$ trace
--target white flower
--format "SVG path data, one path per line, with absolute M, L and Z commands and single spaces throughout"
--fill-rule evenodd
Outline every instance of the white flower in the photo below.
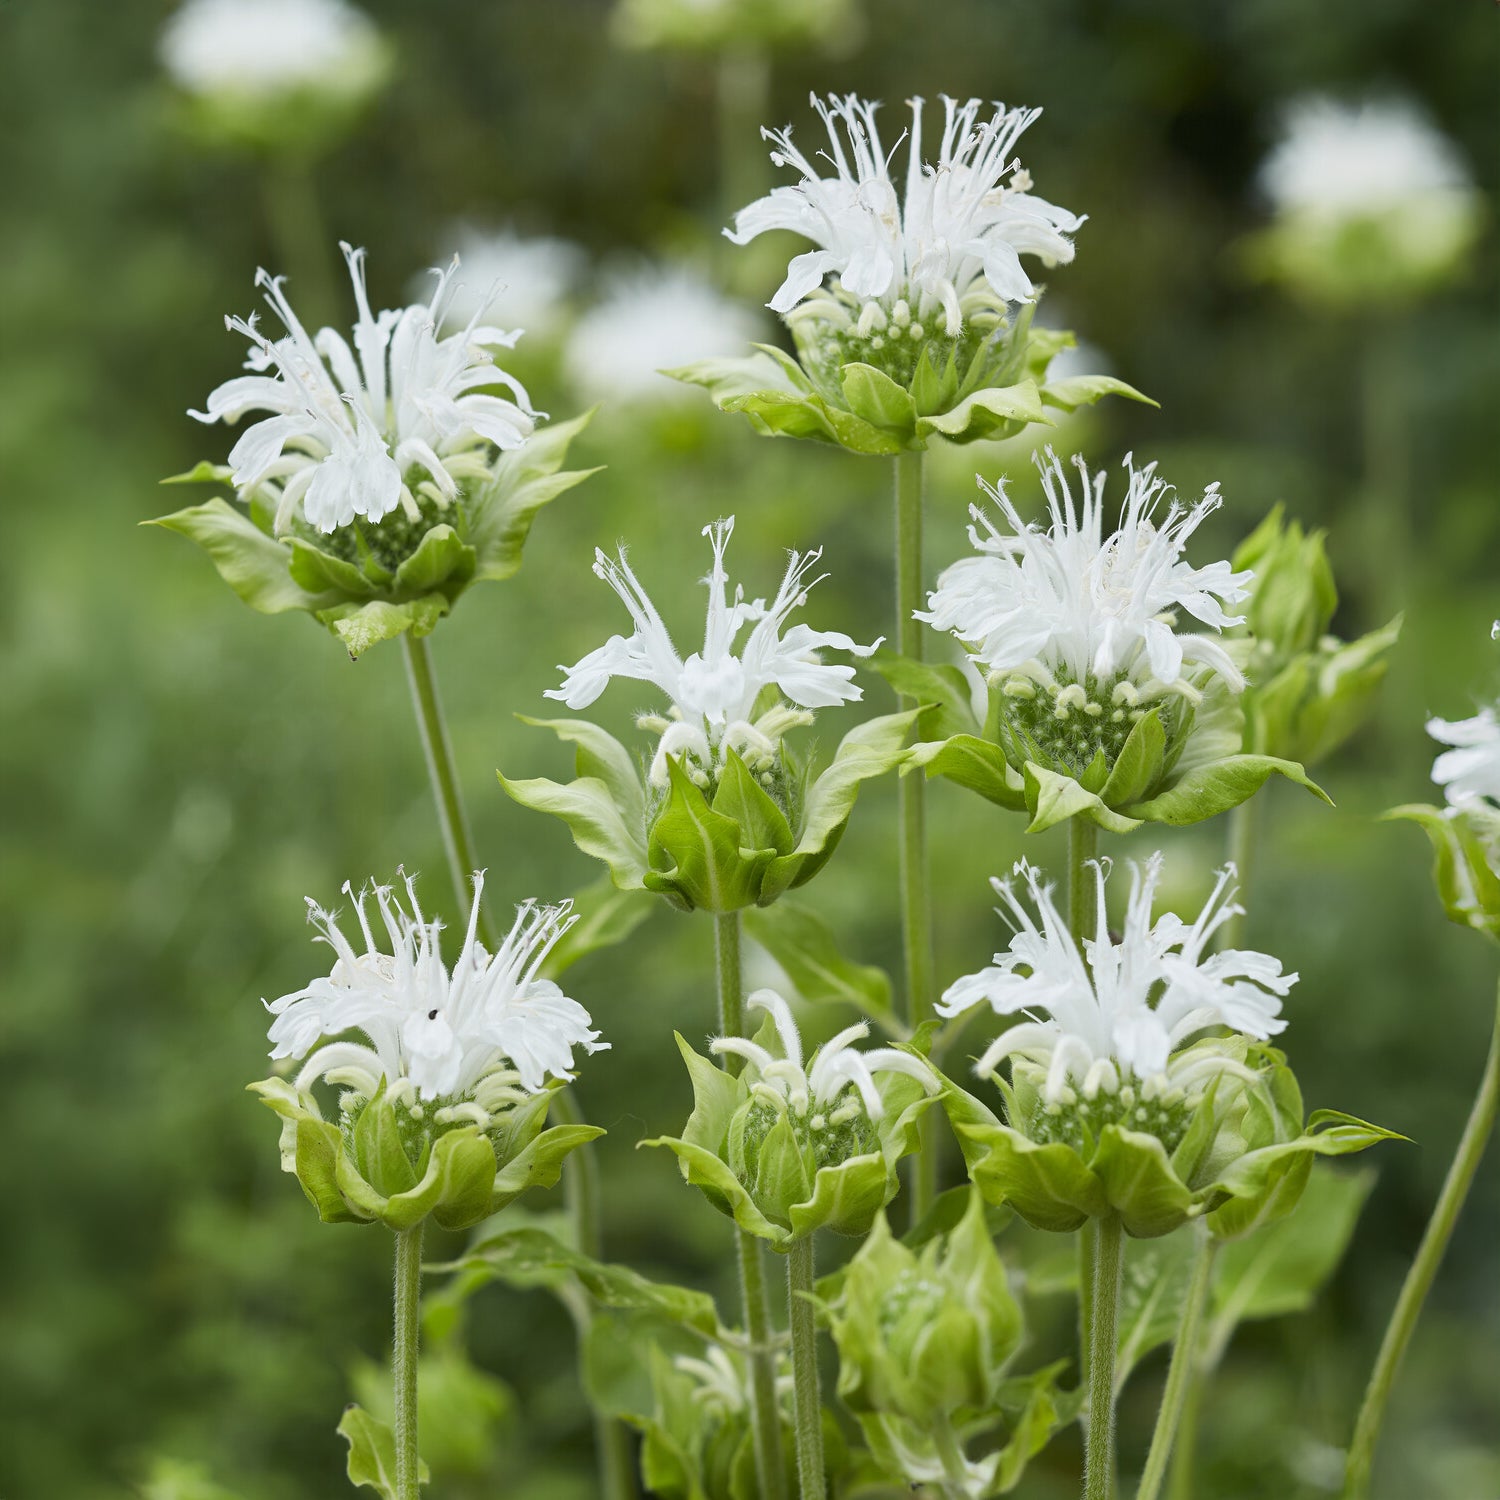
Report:
M 1059 459 L 1050 451 L 1036 459 L 1048 501 L 1051 525 L 1046 531 L 1024 522 L 1003 489 L 980 484 L 1000 508 L 1009 530 L 1003 532 L 979 506 L 971 507 L 970 541 L 978 554 L 946 569 L 918 619 L 958 636 L 994 676 L 1010 678 L 1018 695 L 1033 681 L 1057 693 L 1059 710 L 1077 709 L 1122 720 L 1143 701 L 1172 692 L 1196 702 L 1204 675 L 1216 675 L 1234 692 L 1244 688 L 1244 677 L 1222 645 L 1207 635 L 1179 633 L 1178 615 L 1186 614 L 1217 631 L 1243 621 L 1222 608 L 1246 598 L 1250 572 L 1235 573 L 1225 560 L 1196 569 L 1181 557 L 1190 536 L 1221 501 L 1215 484 L 1190 508 L 1173 499 L 1162 517 L 1156 511 L 1170 487 L 1156 476 L 1156 464 L 1137 469 L 1128 457 L 1129 486 L 1118 526 L 1106 536 L 1103 530 L 1104 472 L 1092 476 L 1080 457 L 1081 497 L 1076 502 Z
M 538 969 L 559 938 L 578 920 L 568 901 L 556 906 L 521 905 L 512 929 L 493 956 L 476 939 L 484 874 L 475 872 L 473 906 L 463 947 L 450 972 L 440 952 L 441 922 L 423 917 L 411 878 L 405 880 L 409 911 L 391 886 L 369 886 L 353 899 L 365 949 L 359 953 L 339 928 L 336 917 L 308 899 L 309 916 L 337 957 L 329 975 L 266 1005 L 275 1018 L 269 1032 L 273 1058 L 307 1058 L 295 1080 L 300 1090 L 322 1077 L 372 1095 L 383 1078 L 390 1093 L 484 1113 L 518 1097 L 518 1089 L 535 1094 L 545 1087 L 547 1076 L 571 1078 L 574 1047 L 602 1050 L 587 1012 L 552 981 L 538 977 Z M 372 894 L 389 943 L 389 953 L 379 946 L 365 908 Z M 318 1043 L 354 1029 L 365 1034 L 368 1046 L 344 1040 Z
M 930 1095 L 941 1087 L 933 1073 L 921 1059 L 893 1048 L 874 1048 L 862 1053 L 852 1050 L 852 1043 L 869 1035 L 869 1024 L 861 1021 L 841 1031 L 817 1050 L 806 1067 L 800 1034 L 785 999 L 773 990 L 761 989 L 748 996 L 746 1009 L 767 1011 L 773 1019 L 785 1055 L 778 1059 L 756 1042 L 740 1037 L 715 1038 L 709 1048 L 716 1055 L 733 1054 L 752 1064 L 759 1074 L 750 1091 L 782 1113 L 788 1110 L 800 1118 L 806 1117 L 814 1130 L 838 1126 L 861 1115 L 875 1122 L 883 1117 L 884 1105 L 873 1078 L 876 1073 L 897 1073 L 917 1080 Z
M 629 639 L 617 635 L 565 671 L 564 685 L 545 694 L 576 710 L 595 702 L 613 677 L 650 682 L 671 699 L 670 719 L 644 715 L 639 724 L 662 734 L 650 774 L 653 784 L 666 785 L 668 756 L 690 757 L 704 783 L 715 773 L 727 747 L 758 765 L 774 756 L 776 741 L 790 726 L 811 721 L 809 710 L 861 698 L 852 666 L 823 664 L 815 653 L 825 646 L 867 657 L 881 642 L 860 646 L 844 633 L 816 631 L 801 623 L 781 634 L 790 612 L 803 605 L 815 580 L 806 577 L 821 557 L 821 550 L 791 554 L 780 588 L 769 607 L 763 598 L 747 601 L 738 587 L 731 604 L 723 558 L 735 522 L 732 516 L 704 528 L 713 548 L 713 569 L 705 581 L 710 597 L 702 650 L 681 658 L 662 620 L 628 563 L 623 548 L 616 560 L 596 549 L 594 572 L 614 589 L 630 613 L 636 627 Z M 780 704 L 751 722 L 758 697 L 772 685 L 801 713 Z M 753 627 L 737 650 L 735 640 L 746 623 Z
M 1030 193 L 1031 180 L 1012 153 L 1019 138 L 1041 111 L 994 106 L 994 114 L 981 120 L 982 101 L 944 98 L 945 120 L 936 165 L 927 164 L 922 155 L 922 99 L 913 99 L 904 196 L 899 196 L 890 174 L 891 152 L 882 145 L 875 118 L 878 105 L 852 95 L 810 100 L 826 126 L 830 145 L 817 166 L 792 144 L 790 128 L 761 131 L 773 144 L 772 163 L 797 169 L 803 181 L 776 189 L 739 212 L 729 238 L 740 245 L 771 229 L 792 230 L 820 247 L 792 259 L 786 279 L 769 305 L 787 314 L 833 275 L 851 297 L 869 304 L 861 319 L 883 329 L 886 320 L 932 322 L 941 313 L 948 336 L 957 336 L 970 314 L 1033 298 L 1036 290 L 1020 263 L 1021 254 L 1034 254 L 1050 265 L 1072 261 L 1071 235 L 1085 220 Z
M 672 1361 L 673 1368 L 696 1382 L 690 1398 L 712 1416 L 721 1419 L 747 1411 L 753 1400 L 750 1372 L 742 1355 L 732 1354 L 721 1345 L 709 1345 L 703 1358 L 686 1355 L 675 1356 Z M 789 1369 L 780 1369 L 775 1378 L 775 1390 L 779 1401 L 786 1405 L 793 1392 L 793 1379 Z M 787 1356 L 781 1355 L 778 1363 L 786 1364 Z
M 379 34 L 368 16 L 343 0 L 188 0 L 170 19 L 159 44 L 163 63 L 178 85 L 196 95 L 231 94 L 266 97 L 314 87 L 356 93 L 383 68 Z
M 684 266 L 659 265 L 618 276 L 608 284 L 604 297 L 577 320 L 568 336 L 563 363 L 570 381 L 587 400 L 610 399 L 627 404 L 663 404 L 691 398 L 690 389 L 660 372 L 714 356 L 736 353 L 763 333 L 757 316 L 743 305 L 722 295 L 712 284 Z
M 1131 893 L 1119 940 L 1112 936 L 1104 904 L 1108 861 L 1095 861 L 1098 919 L 1096 934 L 1078 947 L 1037 871 L 1024 860 L 1016 866 L 1038 915 L 1035 920 L 1010 879 L 992 881 L 1015 932 L 1006 953 L 995 955 L 994 966 L 960 979 L 947 989 L 936 1009 L 949 1017 L 987 1001 L 999 1015 L 1024 1015 L 1027 1019 L 1002 1033 L 979 1060 L 977 1071 L 988 1074 L 1006 1056 L 1021 1056 L 1046 1068 L 1044 1097 L 1050 1102 L 1115 1093 L 1130 1082 L 1145 1085 L 1145 1097 L 1203 1086 L 1214 1074 L 1244 1070 L 1220 1053 L 1173 1057 L 1193 1035 L 1219 1024 L 1262 1041 L 1284 1029 L 1280 1002 L 1297 979 L 1269 955 L 1245 949 L 1207 954 L 1213 936 L 1240 908 L 1232 903 L 1232 867 L 1225 868 L 1196 922 L 1190 926 L 1169 912 L 1152 924 L 1151 911 L 1161 872 L 1161 855 L 1133 868 Z
M 252 341 L 246 375 L 230 379 L 210 394 L 205 411 L 189 413 L 202 422 L 234 422 L 252 410 L 270 413 L 243 432 L 228 457 L 241 497 L 260 491 L 276 504 L 275 529 L 282 532 L 299 511 L 307 524 L 327 533 L 360 517 L 376 522 L 400 505 L 416 520 L 418 494 L 441 506 L 457 497 L 461 481 L 484 475 L 491 446 L 514 450 L 530 435 L 537 415 L 521 385 L 495 365 L 486 346 L 510 346 L 520 334 L 479 325 L 477 311 L 461 331 L 441 339 L 436 335 L 459 263 L 441 271 L 430 303 L 373 314 L 365 291 L 364 252 L 343 243 L 358 311 L 351 345 L 331 327 L 311 336 L 298 319 L 277 279 L 259 270 L 256 280 L 287 332 L 273 341 L 260 334 L 255 318 L 227 318 L 226 325 Z M 515 401 L 491 393 L 497 384 L 509 388 Z
M 1277 208 L 1333 220 L 1380 215 L 1399 210 L 1422 197 L 1471 193 L 1470 177 L 1452 145 L 1410 104 L 1400 100 L 1370 101 L 1351 106 L 1322 96 L 1296 100 L 1286 109 L 1283 137 L 1267 158 L 1260 172 L 1261 186 Z
M 455 280 L 444 314 L 443 328 L 451 330 L 462 326 L 477 315 L 505 325 L 524 328 L 533 337 L 544 336 L 557 326 L 586 259 L 581 246 L 559 238 L 546 236 L 525 237 L 508 228 L 489 231 L 466 225 L 457 227 L 451 237 L 454 251 L 463 268 L 462 278 Z

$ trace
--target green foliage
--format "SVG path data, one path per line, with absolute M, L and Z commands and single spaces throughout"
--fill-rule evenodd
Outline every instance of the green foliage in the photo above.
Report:
M 555 1185 L 567 1154 L 604 1134 L 598 1127 L 570 1124 L 544 1129 L 549 1096 L 545 1091 L 509 1109 L 486 1132 L 474 1124 L 460 1124 L 424 1141 L 414 1161 L 408 1135 L 384 1089 L 359 1107 L 351 1129 L 324 1119 L 315 1099 L 282 1078 L 270 1078 L 249 1086 L 282 1120 L 282 1169 L 294 1174 L 324 1222 L 379 1222 L 396 1231 L 412 1228 L 430 1215 L 441 1228 L 462 1230 L 496 1213 L 529 1188 Z
M 1427 835 L 1433 851 L 1432 879 L 1449 920 L 1500 941 L 1500 876 L 1496 873 L 1494 854 L 1500 834 L 1500 822 L 1490 810 L 1479 805 L 1463 810 L 1411 804 L 1391 809 L 1385 816 L 1389 819 L 1415 822 Z
M 914 712 L 875 718 L 847 732 L 824 771 L 808 777 L 799 797 L 796 827 L 732 749 L 726 749 L 718 784 L 707 791 L 690 778 L 679 760 L 669 756 L 666 795 L 653 799 L 629 753 L 611 735 L 586 720 L 526 720 L 574 744 L 577 779 L 565 786 L 545 779 L 512 780 L 497 772 L 506 792 L 522 805 L 563 819 L 581 851 L 606 863 L 616 888 L 657 892 L 679 909 L 720 913 L 767 905 L 813 877 L 831 856 L 845 830 L 863 782 L 884 775 L 902 762 L 904 740 L 916 716 Z
M 535 516 L 543 506 L 597 470 L 563 471 L 568 445 L 590 420 L 588 414 L 541 429 L 518 450 L 500 453 L 481 479 L 469 482 L 460 498 L 441 509 L 426 501 L 415 524 L 401 512 L 376 525 L 357 522 L 330 537 L 302 525 L 277 536 L 267 507 L 255 497 L 245 506 L 215 498 L 150 522 L 185 536 L 206 552 L 219 574 L 245 603 L 264 614 L 303 610 L 328 628 L 355 658 L 384 639 L 427 636 L 474 580 L 506 580 L 516 572 Z M 194 469 L 167 482 L 229 482 L 228 470 L 202 461 Z M 382 545 L 387 533 L 400 534 L 394 550 Z M 353 546 L 351 556 L 335 550 Z
M 794 900 L 782 899 L 768 909 L 747 911 L 743 919 L 745 933 L 767 950 L 788 976 L 801 999 L 813 1003 L 843 1003 L 853 1006 L 887 1029 L 899 1029 L 901 1025 L 894 1015 L 891 978 L 882 968 L 853 961 L 840 951 L 833 933 L 819 917 Z
M 396 1489 L 395 1437 L 389 1425 L 378 1421 L 358 1405 L 349 1405 L 341 1418 L 337 1430 L 348 1444 L 347 1475 L 353 1486 L 373 1488 L 384 1500 L 401 1500 Z M 419 1462 L 419 1483 L 430 1483 L 430 1474 L 425 1463 Z

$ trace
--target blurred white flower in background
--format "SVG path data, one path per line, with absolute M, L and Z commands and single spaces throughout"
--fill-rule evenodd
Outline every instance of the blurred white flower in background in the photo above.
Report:
M 1283 136 L 1261 167 L 1260 183 L 1276 208 L 1313 212 L 1329 218 L 1369 215 L 1400 209 L 1420 195 L 1470 191 L 1470 176 L 1453 146 L 1411 103 L 1400 100 L 1371 100 L 1354 106 L 1320 95 L 1294 100 L 1285 110 Z
M 510 227 L 492 230 L 466 224 L 455 226 L 443 242 L 440 265 L 457 253 L 463 268 L 446 310 L 445 329 L 461 328 L 482 307 L 487 307 L 486 318 L 501 325 L 525 328 L 531 339 L 544 338 L 556 331 L 565 314 L 567 302 L 585 268 L 586 254 L 581 246 L 553 236 L 523 236 Z
M 175 81 L 188 92 L 200 95 L 224 93 L 264 96 L 329 86 L 345 93 L 361 93 L 384 73 L 385 53 L 377 28 L 365 14 L 343 0 L 189 0 L 169 20 L 159 45 L 162 62 Z
M 737 354 L 766 332 L 757 313 L 720 293 L 707 279 L 685 266 L 657 264 L 614 275 L 600 301 L 581 316 L 570 333 L 564 357 L 567 375 L 585 399 L 608 399 L 625 403 L 665 404 L 693 400 L 693 389 L 658 373 L 712 356 Z

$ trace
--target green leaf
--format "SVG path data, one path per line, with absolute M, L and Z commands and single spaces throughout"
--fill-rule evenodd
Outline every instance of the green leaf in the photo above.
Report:
M 587 955 L 622 943 L 660 907 L 653 895 L 642 890 L 619 890 L 608 876 L 573 893 L 572 909 L 578 919 L 563 934 L 547 955 L 538 971 L 540 977 L 554 980 Z
M 351 1405 L 345 1409 L 336 1431 L 349 1445 L 346 1475 L 355 1486 L 375 1489 L 386 1500 L 400 1500 L 396 1490 L 395 1437 L 389 1426 L 377 1421 L 359 1405 Z M 418 1460 L 418 1483 L 428 1483 L 430 1479 L 426 1464 Z
M 874 426 L 901 434 L 903 438 L 910 438 L 916 419 L 916 410 L 912 395 L 879 369 L 864 363 L 852 362 L 843 366 L 840 373 L 841 387 L 849 410 Z
M 726 752 L 712 803 L 713 811 L 737 823 L 740 830 L 739 849 L 742 856 L 769 849 L 781 855 L 791 853 L 795 840 L 785 815 L 757 780 L 744 760 L 730 747 Z
M 1118 813 L 1109 808 L 1098 794 L 1088 790 L 1073 777 L 1053 771 L 1029 761 L 1024 770 L 1026 804 L 1033 815 L 1026 832 L 1039 833 L 1076 816 L 1084 816 L 1108 831 L 1119 833 L 1128 832 L 1139 826 L 1140 819 Z
M 605 781 L 585 776 L 565 786 L 545 779 L 510 780 L 497 770 L 498 779 L 508 795 L 523 806 L 558 817 L 567 825 L 580 851 L 607 864 L 614 884 L 622 890 L 644 889 L 647 864 L 646 842 L 638 824 L 628 823 Z
M 648 868 L 642 877 L 647 888 L 674 896 L 688 906 L 721 914 L 755 904 L 759 897 L 762 876 L 775 857 L 774 848 L 742 852 L 740 824 L 710 808 L 701 789 L 688 778 L 677 757 L 668 757 L 669 792 L 647 834 Z
M 519 449 L 501 453 L 492 467 L 492 477 L 471 498 L 467 537 L 476 554 L 475 577 L 501 581 L 513 575 L 521 565 L 523 549 L 536 516 L 540 509 L 599 470 L 562 471 L 570 444 L 592 418 L 592 410 L 566 422 L 549 424 L 536 431 Z
M 868 663 L 902 696 L 922 706 L 923 712 L 919 721 L 922 738 L 926 740 L 947 740 L 956 735 L 977 735 L 981 729 L 972 709 L 970 683 L 961 667 L 952 663 L 938 664 L 915 660 L 889 651 L 880 651 Z
M 1104 1127 L 1089 1166 L 1101 1182 L 1111 1207 L 1120 1215 L 1127 1234 L 1142 1238 L 1157 1237 L 1181 1226 L 1196 1209 L 1196 1195 L 1175 1175 L 1163 1144 L 1157 1137 L 1111 1125 Z
M 333 555 L 293 535 L 287 542 L 291 554 L 290 571 L 295 581 L 310 593 L 333 593 L 354 603 L 373 597 L 377 586 L 360 568 L 345 559 Z
M 862 782 L 886 774 L 902 763 L 904 742 L 918 714 L 916 710 L 874 718 L 850 731 L 839 744 L 831 763 L 808 790 L 798 842 L 793 854 L 774 860 L 767 874 L 767 885 L 773 892 L 800 885 L 811 879 L 832 854 L 852 812 Z
M 1414 804 L 1393 808 L 1383 815 L 1388 820 L 1405 820 L 1417 823 L 1428 836 L 1434 854 L 1433 879 L 1449 921 L 1472 928 L 1494 939 L 1500 939 L 1500 879 L 1491 863 L 1494 834 L 1485 824 L 1476 823 L 1476 814 Z
M 918 417 L 915 426 L 918 439 L 924 439 L 933 433 L 958 441 L 968 441 L 997 434 L 1004 435 L 1030 423 L 1051 425 L 1036 385 L 1029 379 L 1013 385 L 981 389 L 968 396 L 949 412 Z
M 1198 1240 L 1206 1231 L 1190 1223 L 1167 1235 L 1149 1239 L 1127 1239 L 1118 1313 L 1118 1347 L 1114 1388 L 1120 1392 L 1141 1360 L 1155 1349 L 1172 1341 L 1178 1329 Z
M 429 528 L 415 551 L 401 563 L 395 574 L 395 585 L 402 594 L 420 595 L 441 589 L 452 598 L 461 585 L 473 577 L 476 563 L 476 549 L 465 544 L 451 526 L 442 524 Z
M 1008 764 L 1000 747 L 992 741 L 961 732 L 944 741 L 920 741 L 908 750 L 902 768 L 903 775 L 922 768 L 927 777 L 942 776 L 1008 810 L 1021 811 L 1027 807 L 1024 784 Z
M 606 1132 L 598 1127 L 568 1124 L 555 1126 L 542 1131 L 517 1154 L 504 1162 L 495 1176 L 488 1205 L 479 1218 L 487 1217 L 506 1207 L 524 1192 L 534 1188 L 550 1188 L 558 1181 L 566 1157 L 575 1150 L 603 1136 Z M 440 1212 L 436 1217 L 444 1227 L 461 1228 L 479 1220 L 470 1218 L 464 1223 L 448 1223 Z
M 1155 786 L 1162 772 L 1166 750 L 1166 734 L 1158 713 L 1149 710 L 1132 727 L 1099 794 L 1102 800 L 1110 807 L 1117 807 L 1142 798 Z
M 1092 405 L 1106 395 L 1117 395 L 1155 407 L 1159 404 L 1122 380 L 1110 375 L 1098 374 L 1072 377 L 1046 382 L 1040 392 L 1043 404 L 1072 412 L 1084 405 Z
M 710 358 L 659 372 L 673 379 L 705 388 L 722 410 L 726 401 L 736 397 L 753 395 L 780 396 L 806 393 L 807 388 L 794 386 L 784 363 L 773 356 L 782 353 L 761 346 L 753 355 Z
M 575 774 L 581 778 L 593 778 L 603 783 L 627 826 L 644 828 L 646 813 L 645 797 L 640 768 L 636 760 L 619 741 L 591 721 L 571 719 L 540 719 L 518 714 L 517 718 L 528 725 L 550 730 L 560 739 L 575 746 Z
M 1332 799 L 1294 762 L 1263 755 L 1237 754 L 1197 767 L 1177 777 L 1167 788 L 1147 800 L 1126 805 L 1122 811 L 1132 819 L 1181 826 L 1195 823 L 1235 807 L 1249 799 L 1273 774 L 1283 776 L 1332 806 Z
M 227 465 L 215 464 L 206 460 L 201 460 L 190 470 L 164 479 L 159 482 L 164 485 L 211 482 L 231 486 L 233 479 L 233 468 Z
M 217 497 L 202 504 L 142 523 L 162 527 L 187 537 L 206 552 L 219 574 L 242 600 L 260 613 L 273 614 L 296 610 L 314 612 L 337 603 L 342 596 L 334 591 L 310 592 L 295 581 L 290 572 L 292 548 L 260 530 L 247 516 Z
M 598 1304 L 612 1309 L 651 1313 L 713 1339 L 720 1332 L 715 1302 L 707 1293 L 652 1280 L 624 1266 L 604 1264 L 577 1251 L 538 1227 L 507 1229 L 476 1244 L 461 1260 L 433 1269 L 483 1272 L 489 1278 L 522 1286 L 545 1284 L 557 1277 L 574 1277 Z
M 362 1110 L 352 1136 L 352 1147 L 354 1162 L 360 1173 L 376 1193 L 386 1198 L 410 1191 L 418 1182 L 417 1172 L 406 1153 L 394 1110 L 382 1089 Z
M 440 594 L 431 594 L 402 603 L 374 600 L 358 604 L 348 602 L 316 611 L 317 618 L 332 630 L 345 646 L 351 658 L 357 658 L 373 645 L 409 632 L 416 638 L 429 634 L 449 608 L 449 600 Z
M 1088 1218 L 1103 1216 L 1111 1208 L 1103 1184 L 1072 1147 L 1060 1142 L 1038 1145 L 1006 1125 L 958 1124 L 955 1130 L 960 1139 L 983 1151 L 971 1160 L 970 1175 L 990 1203 L 1009 1205 L 1035 1228 L 1067 1233 L 1080 1228 Z
M 893 1019 L 890 976 L 876 966 L 857 963 L 842 955 L 832 933 L 823 920 L 798 902 L 784 899 L 767 908 L 748 911 L 743 919 L 747 935 L 766 949 L 786 973 L 802 999 L 811 1003 L 848 1003 L 888 1027 Z

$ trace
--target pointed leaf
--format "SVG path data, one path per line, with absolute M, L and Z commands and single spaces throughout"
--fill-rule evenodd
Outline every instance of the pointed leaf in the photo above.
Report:
M 338 1434 L 348 1443 L 347 1476 L 355 1487 L 371 1487 L 386 1500 L 400 1500 L 396 1487 L 395 1439 L 390 1427 L 377 1421 L 359 1405 L 350 1405 L 344 1412 L 337 1429 Z M 429 1483 L 430 1477 L 426 1464 L 418 1460 L 418 1483 Z
M 1118 378 L 1110 375 L 1095 374 L 1046 381 L 1041 391 L 1041 398 L 1044 403 L 1071 412 L 1084 405 L 1092 405 L 1106 395 L 1117 395 L 1158 408 L 1159 403 Z
M 429 528 L 416 550 L 401 563 L 395 574 L 395 587 L 404 594 L 426 594 L 440 588 L 451 597 L 459 586 L 475 575 L 476 549 L 465 544 L 450 525 L 442 524 Z
M 499 771 L 496 776 L 508 794 L 521 805 L 556 816 L 567 825 L 580 851 L 607 864 L 615 885 L 624 891 L 644 888 L 647 860 L 644 837 L 637 825 L 629 825 L 605 781 L 585 776 L 565 786 L 545 779 L 510 781 Z
M 852 362 L 843 366 L 840 373 L 840 384 L 849 410 L 874 426 L 909 437 L 916 421 L 916 409 L 911 394 L 878 368 L 859 362 Z
M 1039 833 L 1075 816 L 1084 816 L 1108 831 L 1119 833 L 1129 832 L 1139 825 L 1140 819 L 1117 813 L 1107 807 L 1098 794 L 1087 790 L 1075 778 L 1052 771 L 1029 761 L 1025 767 L 1025 801 L 1033 816 L 1026 832 Z
M 921 705 L 920 734 L 926 740 L 946 740 L 955 735 L 977 735 L 981 728 L 973 713 L 971 685 L 962 668 L 954 663 L 935 664 L 906 657 L 890 651 L 879 651 L 868 662 L 901 696 Z
M 603 782 L 627 826 L 644 828 L 646 815 L 645 794 L 639 763 L 619 741 L 591 721 L 572 719 L 539 719 L 518 713 L 517 718 L 529 725 L 550 730 L 560 739 L 575 746 L 575 774 L 581 778 L 593 778 Z
M 668 757 L 669 791 L 651 826 L 647 838 L 648 867 L 642 879 L 647 888 L 676 896 L 689 905 L 721 914 L 755 904 L 760 895 L 761 877 L 776 855 L 773 848 L 742 853 L 742 832 L 739 823 L 711 809 L 701 789 L 689 779 L 677 757 Z
M 1283 776 L 1332 806 L 1332 799 L 1295 763 L 1265 755 L 1232 755 L 1170 778 L 1168 787 L 1146 800 L 1125 806 L 1122 811 L 1134 820 L 1159 822 L 1174 826 L 1186 826 L 1236 807 L 1247 800 L 1274 774 Z
M 830 929 L 819 917 L 798 902 L 784 898 L 770 907 L 748 911 L 743 920 L 747 935 L 766 949 L 787 974 L 802 999 L 811 1003 L 848 1003 L 887 1026 L 893 1020 L 891 978 L 879 967 L 857 963 L 842 954 Z
M 1008 810 L 1023 811 L 1027 805 L 1023 782 L 1009 765 L 1000 747 L 992 741 L 961 732 L 944 741 L 920 741 L 908 750 L 902 766 L 902 775 L 923 768 L 927 777 L 942 776 Z
M 957 440 L 971 440 L 1033 423 L 1053 425 L 1045 411 L 1036 385 L 1029 379 L 1010 386 L 981 389 L 968 396 L 950 411 L 943 414 L 919 417 L 915 423 L 917 438 L 922 439 L 933 433 Z
M 1008 1126 L 958 1125 L 955 1133 L 985 1152 L 970 1166 L 970 1175 L 990 1203 L 1007 1204 L 1035 1227 L 1062 1233 L 1078 1229 L 1089 1218 L 1103 1216 L 1111 1207 L 1102 1182 L 1085 1164 L 1073 1148 L 1061 1142 L 1037 1145 Z

